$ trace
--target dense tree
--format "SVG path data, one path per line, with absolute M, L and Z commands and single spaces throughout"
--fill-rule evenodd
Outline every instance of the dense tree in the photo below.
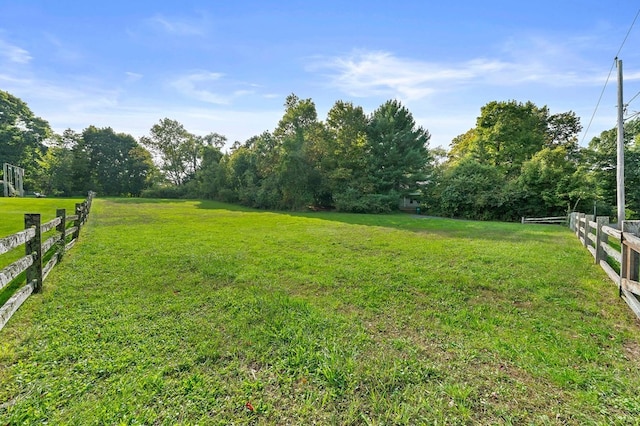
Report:
M 298 209 L 312 204 L 322 197 L 323 188 L 319 169 L 321 152 L 319 148 L 323 134 L 323 125 L 318 121 L 315 105 L 311 99 L 299 99 L 296 95 L 290 94 L 285 101 L 285 112 L 274 132 L 280 153 L 278 166 L 279 188 L 282 195 L 282 208 Z
M 555 114 L 548 117 L 547 122 L 545 145 L 550 148 L 560 147 L 564 147 L 569 156 L 575 156 L 579 150 L 577 136 L 582 129 L 579 119 L 573 111 L 563 113 Z
M 127 195 L 140 196 L 143 190 L 151 185 L 157 176 L 157 170 L 154 164 L 150 152 L 140 144 L 136 143 L 127 153 L 126 161 L 123 165 L 124 169 L 121 175 L 125 183 L 122 187 L 122 193 L 119 195 Z
M 189 179 L 193 177 L 199 165 L 201 145 L 192 134 L 187 131 L 182 124 L 177 121 L 165 118 L 152 127 L 150 131 L 150 135 L 141 138 L 140 142 L 158 157 L 160 164 L 160 169 L 165 175 L 169 182 L 175 185 L 184 185 Z
M 617 202 L 616 177 L 617 151 L 617 129 L 613 128 L 602 133 L 590 141 L 583 161 L 593 177 L 595 191 L 605 213 L 615 207 Z M 625 195 L 627 207 L 630 211 L 630 217 L 640 217 L 640 117 L 625 122 L 624 127 L 625 165 Z
M 89 173 L 89 181 L 85 183 L 90 187 L 85 189 L 92 189 L 104 195 L 139 195 L 145 184 L 147 178 L 151 172 L 152 166 L 150 154 L 142 147 L 136 141 L 130 134 L 116 133 L 110 128 L 98 128 L 91 126 L 83 131 L 81 139 L 76 147 L 76 159 L 80 160 L 83 168 L 87 166 Z
M 580 165 L 583 155 L 577 143 L 577 135 L 581 129 L 580 121 L 572 111 L 550 115 L 547 107 L 538 107 L 531 102 L 523 103 L 514 101 L 499 102 L 493 101 L 482 107 L 476 127 L 453 139 L 443 177 L 437 186 L 437 194 L 442 198 L 434 198 L 434 203 L 444 214 L 458 214 L 465 217 L 493 219 L 515 219 L 522 215 L 547 215 L 565 213 L 569 205 L 574 206 L 579 202 L 586 203 L 590 198 L 586 189 L 587 175 Z M 488 183 L 495 185 L 494 195 L 488 192 Z M 468 186 L 462 185 L 465 179 L 469 180 Z
M 74 165 L 74 158 L 71 148 L 77 144 L 81 136 L 69 129 L 68 129 L 60 136 L 56 135 L 51 139 L 51 143 L 48 147 L 44 156 L 38 160 L 39 167 L 36 173 L 35 188 L 42 193 L 54 196 L 58 195 L 65 196 L 69 196 L 73 194 L 74 190 L 74 175 L 73 171 Z
M 377 109 L 373 114 L 368 127 L 369 142 L 371 147 L 372 166 L 371 170 L 378 180 L 376 184 L 379 189 L 399 192 L 416 190 L 417 182 L 425 179 L 431 157 L 427 147 L 430 137 L 428 131 L 416 125 L 412 115 L 407 108 L 401 105 L 398 101 L 393 100 L 387 102 Z
M 221 192 L 226 185 L 224 165 L 221 165 L 224 155 L 221 150 L 227 138 L 221 137 L 225 139 L 220 139 L 220 143 L 205 144 L 201 154 L 202 158 L 200 167 L 196 175 L 195 180 L 197 187 L 197 196 L 203 198 L 221 198 Z
M 387 198 L 384 202 L 391 209 L 395 208 L 392 204 L 397 204 L 400 196 L 416 191 L 420 187 L 419 182 L 425 181 L 432 158 L 428 150 L 429 133 L 421 127 L 417 126 L 411 112 L 397 101 L 391 99 L 374 111 L 368 125 L 367 132 L 370 149 L 368 169 L 373 185 L 373 192 Z
M 546 147 L 539 151 L 529 160 L 524 163 L 520 175 L 516 181 L 519 199 L 516 206 L 517 216 L 537 216 L 562 215 L 582 202 L 583 206 L 592 203 L 595 195 L 589 185 L 589 181 L 585 173 L 574 162 L 569 160 L 568 146 L 558 146 L 554 148 Z
M 523 162 L 529 159 L 545 145 L 548 111 L 546 107 L 540 108 L 529 102 L 523 104 L 515 101 L 503 102 L 493 101 L 481 108 L 481 114 L 477 121 L 475 142 L 472 146 L 474 156 L 482 163 L 491 165 L 496 167 L 509 177 L 518 173 Z
M 506 183 L 498 168 L 494 166 L 482 163 L 471 157 L 465 157 L 454 165 L 446 169 L 440 182 L 439 201 L 439 213 L 447 216 L 471 219 L 480 219 L 484 220 L 497 219 L 503 214 L 505 201 Z
M 491 102 L 482 107 L 475 127 L 453 140 L 449 151 L 428 149 L 430 133 L 417 125 L 408 109 L 396 100 L 387 101 L 369 115 L 349 102 L 337 101 L 329 111 L 325 122 L 319 121 L 314 102 L 292 94 L 286 98 L 283 115 L 273 132 L 265 132 L 242 143 L 235 142 L 228 153 L 221 152 L 228 140 L 216 133 L 200 136 L 192 135 L 176 120 L 161 119 L 141 141 L 154 155 L 129 135 L 90 126 L 80 134 L 68 130 L 59 136 L 52 134 L 46 121 L 35 117 L 22 100 L 0 91 L 0 154 L 3 160 L 19 165 L 29 164 L 32 187 L 53 195 L 68 195 L 92 189 L 106 195 L 138 195 L 153 182 L 158 186 L 146 195 L 215 198 L 261 208 L 300 209 L 309 206 L 359 212 L 380 212 L 396 209 L 401 196 L 421 194 L 430 212 L 443 215 L 479 219 L 516 219 L 523 215 L 562 214 L 569 208 L 586 209 L 595 199 L 602 214 L 615 203 L 615 128 L 592 140 L 586 150 L 577 144 L 577 135 L 581 128 L 579 120 L 572 111 L 550 115 L 547 107 L 538 107 L 530 102 Z M 640 119 L 625 123 L 625 165 L 628 214 L 638 216 L 640 208 Z M 154 167 L 152 158 L 160 163 L 160 171 Z
M 367 135 L 368 119 L 361 107 L 357 107 L 348 102 L 337 101 L 328 113 L 327 122 L 326 155 L 323 170 L 327 178 L 335 207 L 340 210 L 360 210 L 360 200 L 367 194 L 371 194 L 373 190 L 369 177 L 368 166 L 370 147 Z
M 427 131 L 417 126 L 409 111 L 397 101 L 390 101 L 379 108 L 368 118 L 360 107 L 355 107 L 350 103 L 339 101 L 329 111 L 326 124 L 318 120 L 315 104 L 309 99 L 301 99 L 292 94 L 286 98 L 284 114 L 273 133 L 266 132 L 234 147 L 228 158 L 222 159 L 219 165 L 226 172 L 218 174 L 224 176 L 228 191 L 224 195 L 225 200 L 232 199 L 255 207 L 297 209 L 311 205 L 321 208 L 335 207 L 345 211 L 387 211 L 395 209 L 402 194 L 416 190 L 427 175 L 431 159 L 427 147 L 429 136 Z
M 53 135 L 48 122 L 34 115 L 25 102 L 7 92 L 0 90 L 0 163 L 6 162 L 25 169 L 25 190 L 33 189 L 34 180 L 38 172 L 39 160 L 47 149 L 43 143 Z

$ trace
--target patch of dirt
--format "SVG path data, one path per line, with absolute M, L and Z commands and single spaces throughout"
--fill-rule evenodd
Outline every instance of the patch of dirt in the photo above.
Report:
M 640 361 L 640 344 L 634 341 L 628 341 L 624 343 L 625 355 L 625 357 L 630 361 Z

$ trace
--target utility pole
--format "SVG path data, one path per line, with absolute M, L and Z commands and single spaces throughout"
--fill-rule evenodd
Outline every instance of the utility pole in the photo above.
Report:
M 623 81 L 622 60 L 616 58 L 616 62 L 618 73 L 618 109 L 617 132 L 617 172 L 616 176 L 617 188 L 617 221 L 619 229 L 622 230 L 622 222 L 625 218 L 625 199 L 624 176 L 624 124 L 623 85 Z

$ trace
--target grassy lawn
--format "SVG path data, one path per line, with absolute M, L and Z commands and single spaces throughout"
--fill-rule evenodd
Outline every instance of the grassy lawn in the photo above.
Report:
M 211 202 L 96 199 L 79 243 L 46 280 L 43 294 L 31 297 L 0 333 L 0 424 L 274 424 L 634 424 L 640 416 L 640 331 L 638 322 L 608 279 L 568 229 L 562 227 L 413 218 L 407 215 L 297 214 L 259 212 Z
M 75 203 L 83 202 L 83 198 L 8 198 L 0 197 L 0 238 L 6 237 L 17 232 L 24 230 L 24 213 L 40 213 L 43 224 L 55 218 L 57 208 L 66 209 L 67 216 L 75 214 Z M 18 289 L 24 284 L 24 272 L 11 284 L 0 290 L 0 305 L 4 304 L 14 293 Z M 0 269 L 5 267 L 16 260 L 25 255 L 25 249 L 23 244 L 22 246 L 0 256 Z M 43 242 L 57 231 L 53 230 L 43 236 Z
M 56 209 L 63 208 L 67 210 L 67 215 L 73 215 L 75 211 L 75 203 L 80 203 L 85 200 L 82 198 L 8 198 L 0 197 L 0 238 L 24 229 L 24 213 L 39 213 L 42 215 L 41 219 L 43 223 L 55 218 L 56 216 Z

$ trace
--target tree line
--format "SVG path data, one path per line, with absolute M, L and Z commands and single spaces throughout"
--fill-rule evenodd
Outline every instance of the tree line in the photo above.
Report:
M 402 197 L 412 197 L 428 214 L 481 220 L 516 220 L 522 216 L 564 215 L 570 210 L 591 211 L 596 206 L 599 215 L 613 214 L 615 203 L 616 129 L 604 131 L 584 148 L 577 143 L 582 126 L 573 111 L 552 114 L 547 107 L 514 100 L 490 102 L 481 108 L 475 127 L 453 139 L 448 150 L 429 147 L 430 132 L 417 125 L 410 111 L 397 100 L 389 100 L 369 114 L 352 102 L 336 101 L 324 121 L 319 119 L 313 100 L 290 95 L 286 98 L 283 115 L 275 129 L 233 144 L 226 152 L 227 138 L 214 132 L 202 137 L 191 133 L 176 121 L 165 117 L 151 128 L 148 135 L 136 140 L 133 136 L 91 126 L 78 133 L 70 129 L 57 136 L 46 121 L 35 116 L 22 100 L 0 90 L 0 160 L 26 168 L 25 190 L 67 196 L 93 190 L 103 195 L 214 199 L 264 209 L 332 209 L 349 212 L 386 212 L 397 210 Z M 625 169 L 628 218 L 637 218 L 640 208 L 640 118 L 625 122 Z

